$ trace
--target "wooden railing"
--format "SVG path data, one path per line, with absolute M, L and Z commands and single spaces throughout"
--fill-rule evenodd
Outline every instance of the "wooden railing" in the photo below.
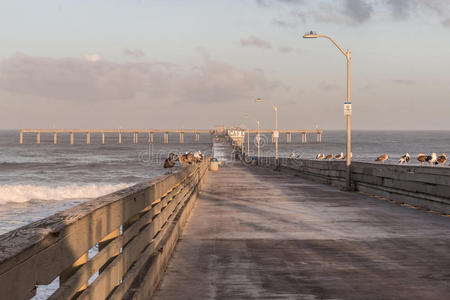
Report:
M 49 299 L 149 299 L 153 293 L 181 232 L 182 227 L 195 201 L 199 188 L 205 177 L 209 162 L 205 161 L 193 166 L 187 167 L 176 173 L 159 176 L 154 179 L 84 203 L 0 236 L 0 299 L 30 299 L 36 292 L 36 285 L 47 285 L 59 277 L 59 286 Z M 92 254 L 98 251 L 91 259 L 87 256 Z

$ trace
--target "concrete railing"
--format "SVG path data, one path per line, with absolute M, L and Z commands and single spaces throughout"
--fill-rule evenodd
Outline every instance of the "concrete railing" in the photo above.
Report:
M 59 277 L 59 286 L 49 299 L 134 299 L 147 299 L 151 297 L 158 283 L 187 218 L 194 204 L 199 188 L 205 177 L 209 163 L 205 161 L 194 166 L 187 167 L 176 173 L 159 176 L 154 179 L 84 203 L 0 236 L 0 299 L 30 299 L 36 292 L 36 285 L 48 285 Z
M 352 162 L 351 172 L 352 184 L 355 190 L 387 198 L 395 201 L 425 208 L 448 214 L 450 214 L 450 168 L 427 166 L 419 166 L 397 165 L 357 162 Z M 287 172 L 309 179 L 324 183 L 331 184 L 340 187 L 345 187 L 345 178 L 346 170 L 344 161 L 323 161 L 283 158 L 279 158 L 280 170 Z M 263 166 L 275 167 L 275 160 L 273 157 L 262 157 L 259 164 Z

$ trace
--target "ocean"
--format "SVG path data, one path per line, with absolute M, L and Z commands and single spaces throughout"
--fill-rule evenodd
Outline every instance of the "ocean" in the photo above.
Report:
M 167 172 L 161 165 L 170 152 L 181 153 L 200 150 L 207 155 L 212 154 L 212 139 L 208 134 L 200 135 L 200 143 L 195 143 L 193 135 L 185 134 L 185 143 L 180 145 L 177 134 L 169 134 L 169 144 L 164 144 L 162 135 L 155 135 L 155 144 L 148 144 L 145 136 L 141 136 L 138 144 L 132 144 L 132 135 L 124 136 L 120 146 L 115 135 L 106 135 L 106 143 L 102 146 L 100 134 L 91 136 L 91 144 L 87 146 L 84 135 L 75 136 L 75 145 L 69 144 L 69 135 L 58 134 L 58 145 L 53 145 L 53 136 L 49 134 L 41 134 L 41 145 L 36 144 L 35 134 L 25 134 L 22 146 L 18 141 L 18 131 L 6 130 L 0 132 L 0 234 L 4 233 L 96 197 L 124 188 Z M 450 131 L 352 131 L 352 146 L 353 160 L 373 162 L 376 157 L 384 153 L 389 153 L 390 158 L 386 163 L 397 164 L 400 156 L 408 152 L 414 157 L 419 153 L 450 153 Z M 279 153 L 280 157 L 289 155 L 293 152 L 302 158 L 313 159 L 317 153 L 334 154 L 345 152 L 346 136 L 345 131 L 324 131 L 322 143 L 315 143 L 316 139 L 315 135 L 308 135 L 308 144 L 300 144 L 301 135 L 293 135 L 293 143 L 287 145 L 285 136 L 280 136 Z M 269 134 L 261 138 L 261 155 L 274 155 L 275 147 L 270 142 Z M 251 135 L 251 156 L 256 155 L 255 135 Z M 418 164 L 413 157 L 411 164 Z

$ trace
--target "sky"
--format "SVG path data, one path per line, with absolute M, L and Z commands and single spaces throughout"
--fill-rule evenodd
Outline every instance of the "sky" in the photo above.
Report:
M 262 128 L 274 128 L 273 110 L 263 103 L 255 103 L 256 98 L 266 99 L 279 107 L 279 128 L 316 129 L 345 129 L 343 106 L 346 96 L 346 57 L 327 39 L 303 39 L 301 35 L 310 30 L 333 37 L 344 49 L 350 49 L 352 57 L 352 129 L 394 130 L 399 129 L 450 129 L 450 0 L 154 0 L 65 1 L 49 0 L 34 1 L 18 0 L 12 1 L 0 0 L 0 128 L 8 129 L 23 128 L 212 128 L 217 124 L 256 127 L 255 121 L 243 117 L 248 113 L 260 120 Z

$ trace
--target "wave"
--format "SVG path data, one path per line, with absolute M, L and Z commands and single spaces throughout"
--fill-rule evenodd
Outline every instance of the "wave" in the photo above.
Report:
M 45 186 L 21 184 L 13 185 L 4 185 L 0 186 L 0 204 L 3 204 L 11 202 L 17 202 L 21 203 L 33 200 L 56 200 L 79 199 L 84 199 L 95 198 L 130 186 L 129 184 L 121 183 L 119 184 L 87 184 L 83 185 L 79 184 L 66 185 L 62 186 Z

